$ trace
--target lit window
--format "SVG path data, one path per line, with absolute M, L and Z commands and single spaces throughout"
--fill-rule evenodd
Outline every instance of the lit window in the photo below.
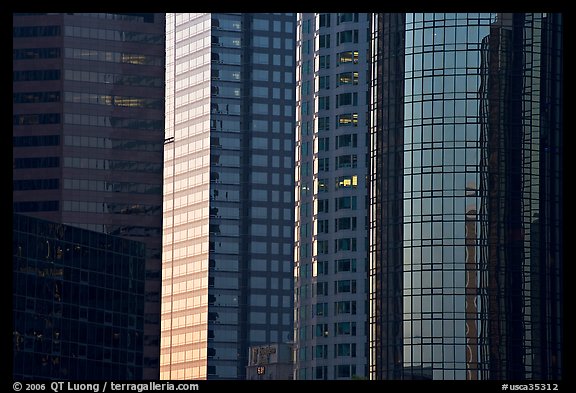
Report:
M 341 176 L 336 179 L 336 189 L 343 188 L 356 188 L 358 183 L 357 182 L 357 175 L 352 175 L 354 176 Z
M 338 65 L 352 62 L 355 64 L 359 63 L 358 62 L 358 51 L 344 51 L 346 52 L 342 52 L 338 53 L 337 62 Z
M 346 85 L 350 84 L 357 85 L 359 76 L 358 72 L 347 72 L 345 73 L 341 73 L 337 75 L 337 86 Z
M 336 117 L 338 126 L 357 126 L 358 124 L 358 114 L 356 113 L 351 113 L 349 114 L 345 114 L 337 115 Z

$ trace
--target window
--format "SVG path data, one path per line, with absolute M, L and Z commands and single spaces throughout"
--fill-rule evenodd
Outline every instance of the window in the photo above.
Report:
M 346 134 L 344 135 L 340 135 L 336 137 L 336 149 L 338 149 L 344 147 L 357 147 L 357 135 L 355 134 Z
M 345 114 L 337 115 L 336 117 L 336 121 L 337 127 L 348 126 L 357 126 L 358 124 L 358 114 L 356 113 L 348 113 L 350 114 Z
M 327 296 L 328 294 L 328 282 L 318 282 L 314 285 L 316 285 L 316 295 L 319 296 Z
M 13 93 L 13 103 L 29 103 L 52 102 L 60 102 L 60 92 L 56 91 L 50 92 L 31 92 L 17 93 Z
M 101 40 L 108 40 L 124 42 L 135 42 L 157 44 L 163 44 L 165 39 L 164 35 L 141 33 L 133 31 L 115 30 L 96 28 L 91 28 L 66 25 L 64 28 L 64 36 L 70 37 L 91 38 L 97 38 Z
M 335 231 L 348 230 L 356 230 L 357 226 L 357 218 L 355 217 L 342 217 L 340 218 L 336 218 L 335 221 Z
M 327 199 L 319 199 L 317 200 L 318 206 L 318 213 L 328 213 L 329 211 L 329 200 Z
M 334 324 L 335 335 L 338 336 L 345 335 L 356 336 L 356 322 L 340 322 Z
M 301 131 L 303 135 L 309 135 L 310 133 L 310 122 L 308 121 L 303 121 L 302 124 L 302 131 Z
M 359 14 L 357 13 L 338 13 L 337 16 L 337 24 L 339 24 L 347 22 L 358 22 L 358 18 Z
M 213 25 L 217 27 L 221 30 L 237 31 L 241 31 L 241 21 L 232 19 L 222 19 L 224 18 L 217 19 L 213 18 L 212 21 Z M 267 26 L 266 28 L 263 30 L 267 30 Z
M 337 61 L 337 65 L 348 63 L 358 64 L 358 51 L 344 51 L 346 52 L 342 52 L 338 53 Z
M 44 211 L 59 211 L 59 201 L 55 200 L 53 201 L 45 201 L 23 202 L 17 202 L 13 203 L 13 212 L 21 212 Z
M 44 58 L 60 58 L 61 54 L 60 48 L 25 48 L 21 49 L 13 49 L 13 60 L 43 59 Z
M 303 101 L 301 105 L 301 115 L 304 116 L 309 114 L 309 101 Z
M 16 126 L 26 125 L 49 124 L 60 124 L 60 113 L 41 113 L 39 114 L 33 114 L 13 115 L 13 125 Z
M 318 242 L 317 240 L 318 254 L 328 254 L 329 252 L 328 245 L 328 240 L 319 240 Z
M 302 44 L 302 53 L 305 54 L 310 54 L 311 50 L 311 40 L 304 40 Z
M 318 337 L 327 337 L 328 335 L 328 324 L 316 324 L 315 327 L 315 336 Z
M 329 85 L 330 79 L 329 81 L 329 76 L 320 76 L 319 79 L 319 89 L 330 89 L 330 83 Z
M 329 138 L 327 137 L 323 137 L 325 138 L 318 138 L 318 151 L 329 151 Z
M 307 347 L 302 347 L 298 350 L 299 356 L 298 354 L 298 358 L 300 361 L 304 361 L 307 360 L 308 355 L 307 354 Z
M 212 36 L 211 38 L 213 47 L 214 46 L 227 47 L 236 48 L 241 46 L 241 42 L 240 38 L 236 37 L 224 36 Z M 269 47 L 261 40 L 256 40 L 263 37 L 255 37 L 254 46 L 265 47 Z
M 318 316 L 328 316 L 328 303 L 317 303 L 315 309 L 315 315 Z
M 350 365 L 338 365 L 334 366 L 335 370 L 335 374 L 336 378 L 350 378 L 351 376 Z
M 357 155 L 353 154 L 355 155 L 345 155 L 336 157 L 336 169 L 347 168 L 356 168 L 357 166 Z
M 335 242 L 335 252 L 342 251 L 356 251 L 357 249 L 357 243 L 356 238 L 343 238 L 341 239 L 336 239 Z
M 338 94 L 336 98 L 336 107 L 344 106 L 349 105 L 354 105 L 354 106 L 358 105 L 358 93 L 354 92 L 355 93 L 346 93 Z
M 160 109 L 164 108 L 164 99 L 152 99 L 140 97 L 90 93 L 84 92 L 64 92 L 64 102 L 80 103 L 100 105 L 124 107 L 136 107 Z M 212 106 L 218 106 L 218 104 L 212 104 Z
M 337 178 L 336 179 L 336 189 L 343 188 L 351 188 L 349 187 L 356 188 L 357 186 L 357 175 L 348 176 L 350 175 L 346 176 L 341 176 Z
M 145 55 L 141 53 L 128 53 L 122 52 L 104 51 L 92 49 L 78 48 L 64 48 L 64 56 L 67 58 L 77 59 L 91 61 L 99 61 L 131 64 L 136 65 L 145 65 L 164 66 L 164 58 L 159 56 Z
M 358 31 L 359 30 L 355 29 L 354 30 L 350 30 L 339 32 L 337 34 L 337 45 L 339 45 L 347 43 L 358 43 Z
M 349 344 L 351 343 L 338 343 L 340 344 L 335 344 L 335 356 L 338 357 L 356 357 L 356 345 L 355 343 Z
M 340 301 L 334 303 L 335 313 L 336 315 L 343 314 L 350 314 L 355 315 L 356 313 L 356 302 L 354 301 Z
M 315 371 L 315 379 L 320 380 L 327 380 L 328 376 L 327 371 L 327 366 L 316 366 Z
M 327 131 L 330 129 L 329 126 L 329 117 L 319 117 L 318 120 L 318 131 Z
M 48 80 L 60 80 L 60 70 L 35 70 L 31 71 L 13 71 L 13 81 L 16 82 L 25 81 Z
M 21 191 L 22 190 L 29 190 L 52 189 L 59 189 L 59 178 L 54 178 L 52 179 L 41 179 L 19 180 L 13 180 L 13 190 Z
M 319 58 L 319 69 L 329 69 L 330 67 L 330 55 L 320 55 Z
M 253 29 L 256 30 L 261 30 L 268 31 L 269 29 L 269 20 L 263 19 L 254 18 L 253 21 Z
M 308 195 L 310 188 L 308 184 L 308 183 L 303 182 L 301 187 L 300 188 L 300 193 L 301 199 L 303 199 L 302 197 L 304 197 Z M 308 205 L 307 203 L 303 205 L 304 208 L 304 205 Z M 267 199 L 263 199 L 261 200 L 265 200 Z M 308 216 L 307 214 L 306 217 Z
M 13 169 L 43 168 L 54 168 L 60 166 L 60 157 L 32 157 L 30 158 L 15 158 L 13 164 Z
M 323 34 L 319 35 L 319 49 L 324 48 L 330 48 L 330 34 Z
M 311 30 L 311 19 L 307 19 L 302 22 L 302 30 L 304 34 L 309 34 Z
M 315 358 L 322 359 L 326 359 L 328 355 L 327 350 L 327 345 L 316 345 L 315 348 Z
M 318 192 L 327 192 L 328 190 L 328 179 L 324 178 L 320 179 L 318 179 Z
M 61 28 L 57 24 L 52 26 L 33 26 L 13 27 L 13 37 L 38 37 L 59 36 L 61 33 Z
M 310 277 L 310 264 L 304 263 L 300 265 L 300 276 L 305 278 Z M 302 295 L 305 297 L 307 296 Z
M 310 163 L 308 162 L 303 162 L 301 165 L 301 177 L 308 176 L 310 173 L 309 169 L 310 167 Z M 263 163 L 262 161 L 262 166 L 267 166 L 267 157 L 265 156 L 261 156 L 266 159 Z M 253 164 L 254 165 L 255 165 L 254 161 Z
M 310 93 L 310 81 L 304 81 L 303 83 L 302 81 L 302 86 L 301 91 L 302 95 L 309 95 Z
M 39 146 L 56 146 L 60 144 L 60 135 L 46 135 L 44 136 L 25 136 L 13 137 L 13 147 Z
M 316 272 L 318 276 L 325 275 L 329 274 L 328 267 L 328 261 L 317 261 L 316 264 L 316 268 L 317 272 Z
M 343 272 L 356 272 L 356 259 L 339 259 L 335 261 L 335 271 L 336 273 Z
M 273 31 L 276 32 L 281 32 L 281 23 L 282 22 L 274 20 L 276 21 L 273 21 Z
M 310 74 L 311 68 L 310 63 L 311 65 L 310 60 L 307 60 L 302 62 L 302 72 L 305 76 L 306 75 Z
M 358 85 L 359 72 L 346 72 L 345 73 L 341 73 L 337 75 L 336 80 L 336 86 L 349 85 Z
M 164 87 L 164 77 L 155 77 L 139 75 L 115 74 L 100 72 L 94 72 L 74 70 L 65 70 L 64 77 L 66 80 L 70 80 L 111 84 L 131 86 L 158 87 Z M 55 70 L 58 74 L 56 79 L 60 79 L 60 71 Z
M 335 205 L 335 210 L 337 211 L 343 209 L 347 209 L 356 210 L 357 208 L 357 197 L 355 196 L 343 196 L 345 197 L 340 197 L 335 199 L 336 204 Z
M 319 110 L 329 110 L 330 108 L 330 98 L 329 96 L 325 96 L 323 97 L 319 97 L 318 100 L 318 106 Z
M 339 280 L 334 283 L 334 292 L 335 294 L 344 293 L 356 293 L 356 280 Z
M 329 171 L 329 157 L 324 157 L 326 158 L 320 158 L 318 159 L 319 167 L 319 171 Z
M 329 220 L 319 220 L 317 221 L 318 229 L 318 233 L 329 233 Z
M 319 27 L 330 27 L 331 18 L 331 14 L 329 13 L 325 13 L 327 14 L 320 14 L 319 17 Z

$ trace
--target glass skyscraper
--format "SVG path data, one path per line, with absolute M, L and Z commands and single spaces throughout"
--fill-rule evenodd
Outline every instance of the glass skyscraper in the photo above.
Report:
M 162 179 L 164 124 L 164 86 L 165 14 L 115 13 L 57 13 L 51 14 L 13 13 L 13 208 L 15 212 L 104 233 L 146 242 L 146 293 L 144 313 L 144 344 L 143 379 L 157 379 L 159 375 Z
M 469 13 L 465 14 L 435 13 L 431 14 L 375 14 L 373 21 L 373 45 L 370 243 L 370 378 L 375 379 L 508 379 L 560 379 L 562 370 L 562 146 L 562 16 L 558 14 Z
M 291 341 L 293 296 L 293 240 L 294 146 L 295 14 L 249 14 L 179 13 L 167 15 L 166 34 L 166 136 L 164 152 L 164 207 L 162 299 L 161 379 L 245 379 L 250 346 Z
M 367 331 L 368 201 L 367 181 L 369 158 L 368 95 L 370 72 L 370 15 L 365 13 L 298 13 L 297 44 L 296 179 L 295 212 L 295 333 L 295 379 L 349 379 L 367 376 Z
M 18 214 L 13 214 L 13 338 L 12 377 L 16 380 L 137 380 L 143 378 L 143 363 L 145 254 L 146 250 L 144 243 Z

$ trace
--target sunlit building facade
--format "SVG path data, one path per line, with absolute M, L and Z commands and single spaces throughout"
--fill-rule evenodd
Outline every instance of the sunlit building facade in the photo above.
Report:
M 297 57 L 297 90 L 295 218 L 295 358 L 295 379 L 311 380 L 365 378 L 367 374 L 367 315 L 368 217 L 367 212 L 368 194 L 367 181 L 369 158 L 368 152 L 369 134 L 368 119 L 370 63 L 370 19 L 367 13 L 302 13 L 298 15 Z
M 234 14 L 181 13 L 167 15 L 166 34 L 166 138 L 164 152 L 164 198 L 161 379 L 245 379 L 250 346 L 290 341 L 292 336 L 293 279 L 292 270 L 294 139 L 294 62 L 295 14 Z
M 558 14 L 517 13 L 411 14 L 375 14 L 373 21 L 373 46 L 370 235 L 370 379 L 379 379 L 556 380 L 562 377 L 562 188 L 563 120 L 562 82 L 562 16 Z
M 159 376 L 161 244 L 162 216 L 162 177 L 164 126 L 164 104 L 165 18 L 163 13 L 14 13 L 13 19 L 13 212 L 144 242 L 147 246 L 146 257 L 146 303 L 142 316 L 144 323 L 144 338 L 143 378 L 156 380 Z

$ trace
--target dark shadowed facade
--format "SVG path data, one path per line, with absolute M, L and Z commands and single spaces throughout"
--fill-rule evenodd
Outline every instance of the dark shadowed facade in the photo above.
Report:
M 142 241 L 146 244 L 146 304 L 144 309 L 143 378 L 155 379 L 159 377 L 162 181 L 164 125 L 164 78 L 165 14 L 86 13 L 82 14 L 13 14 L 13 208 L 15 212 L 104 233 Z
M 83 380 L 138 380 L 143 378 L 143 363 L 145 252 L 144 243 L 17 214 L 13 214 L 13 379 L 18 380 L 26 379 Z

